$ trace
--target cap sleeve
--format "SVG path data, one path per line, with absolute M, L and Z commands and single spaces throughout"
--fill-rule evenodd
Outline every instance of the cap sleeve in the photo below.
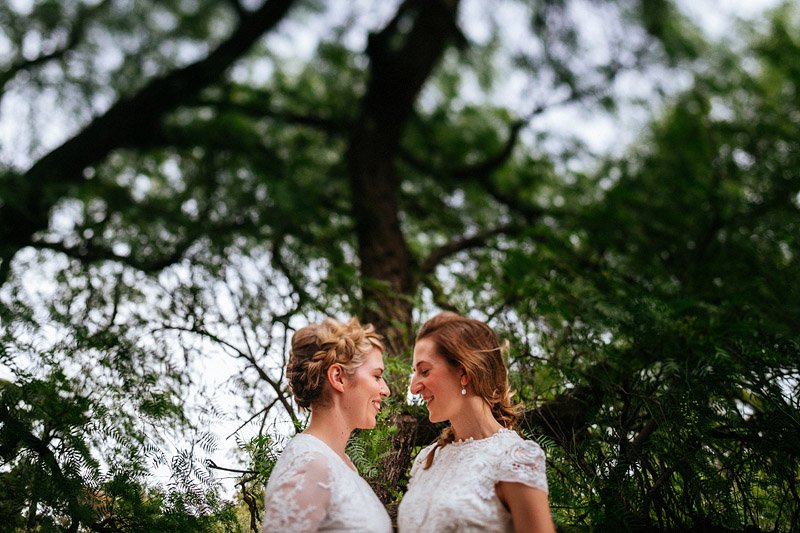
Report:
M 520 440 L 512 445 L 503 455 L 498 469 L 496 482 L 517 482 L 547 492 L 548 490 L 546 475 L 545 458 L 544 452 L 537 443 L 527 440 Z
M 332 476 L 329 458 L 320 453 L 308 452 L 294 457 L 289 466 L 275 482 L 268 485 L 265 497 L 265 505 L 264 518 L 261 533 L 276 532 L 316 532 L 326 516 L 330 505 Z

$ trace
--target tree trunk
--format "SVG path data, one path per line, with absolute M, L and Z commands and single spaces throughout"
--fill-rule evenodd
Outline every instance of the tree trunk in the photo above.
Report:
M 396 15 L 381 32 L 370 36 L 367 52 L 370 60 L 369 82 L 362 103 L 359 117 L 354 126 L 349 141 L 348 162 L 353 210 L 361 269 L 365 320 L 374 324 L 387 337 L 389 352 L 396 355 L 405 354 L 410 344 L 412 299 L 415 292 L 412 259 L 400 223 L 399 186 L 396 163 L 402 132 L 413 112 L 414 104 L 424 84 L 440 59 L 450 39 L 457 34 L 456 19 L 458 0 L 408 0 L 400 6 Z M 411 21 L 410 29 L 405 30 L 400 23 Z
M 458 0 L 406 0 L 383 30 L 370 36 L 367 52 L 370 60 L 369 82 L 361 106 L 359 117 L 352 130 L 347 158 L 362 282 L 364 309 L 362 316 L 386 336 L 389 356 L 407 357 L 412 335 L 412 300 L 416 290 L 413 272 L 414 264 L 401 226 L 399 201 L 400 185 L 396 165 L 402 132 L 412 114 L 415 101 L 453 36 L 458 34 L 456 23 Z M 393 439 L 394 452 L 382 465 L 384 486 L 396 486 L 408 470 L 417 422 L 401 415 L 397 420 L 399 430 Z M 393 394 L 402 399 L 405 395 L 405 375 L 399 375 L 388 381 L 396 384 Z M 391 503 L 391 493 L 379 489 L 379 495 L 386 505 Z

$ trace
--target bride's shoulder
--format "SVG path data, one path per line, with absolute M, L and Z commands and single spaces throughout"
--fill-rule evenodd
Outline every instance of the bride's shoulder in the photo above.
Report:
M 510 459 L 514 463 L 533 463 L 537 464 L 544 461 L 545 457 L 544 452 L 537 442 L 523 438 L 516 431 L 506 430 L 497 436 L 499 437 L 490 449 L 491 453 L 497 457 L 503 464 Z
M 419 463 L 425 461 L 429 453 L 437 446 L 435 442 L 423 447 L 417 455 L 414 462 Z
M 300 469 L 304 471 L 324 469 L 322 470 L 329 470 L 334 462 L 325 444 L 315 438 L 302 434 L 298 434 L 291 439 L 284 448 L 274 469 L 279 472 L 286 470 L 296 470 Z
M 320 450 L 324 449 L 321 441 L 315 437 L 305 433 L 300 433 L 291 438 L 285 449 L 288 450 Z
M 428 456 L 436 446 L 436 442 L 422 448 L 415 458 L 413 462 L 411 467 L 410 476 L 413 478 L 418 471 L 422 468 Z

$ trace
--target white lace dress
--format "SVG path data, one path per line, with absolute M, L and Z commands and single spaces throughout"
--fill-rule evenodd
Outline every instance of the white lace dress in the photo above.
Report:
M 300 434 L 294 437 L 284 449 L 273 470 L 267 485 L 265 495 L 265 514 L 261 532 L 311 532 L 315 531 L 336 532 L 392 532 L 392 524 L 384 507 L 367 482 L 324 442 L 312 435 Z
M 506 510 L 495 491 L 495 485 L 500 481 L 518 482 L 547 492 L 544 451 L 534 442 L 522 439 L 515 431 L 501 429 L 492 436 L 477 440 L 458 441 L 436 450 L 432 466 L 427 471 L 423 468 L 427 455 L 435 445 L 430 445 L 421 451 L 412 465 L 411 476 L 407 491 L 399 507 L 398 524 L 400 533 L 433 532 L 509 532 L 513 530 L 511 514 Z

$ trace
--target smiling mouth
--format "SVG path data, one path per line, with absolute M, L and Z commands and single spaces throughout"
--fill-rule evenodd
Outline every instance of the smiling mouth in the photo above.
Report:
M 424 402 L 428 405 L 429 405 L 432 400 L 433 402 L 434 397 L 432 396 L 428 397 L 424 397 L 422 398 Z
M 373 401 L 372 404 L 374 408 L 378 411 L 382 410 L 381 409 L 381 402 L 377 401 Z

